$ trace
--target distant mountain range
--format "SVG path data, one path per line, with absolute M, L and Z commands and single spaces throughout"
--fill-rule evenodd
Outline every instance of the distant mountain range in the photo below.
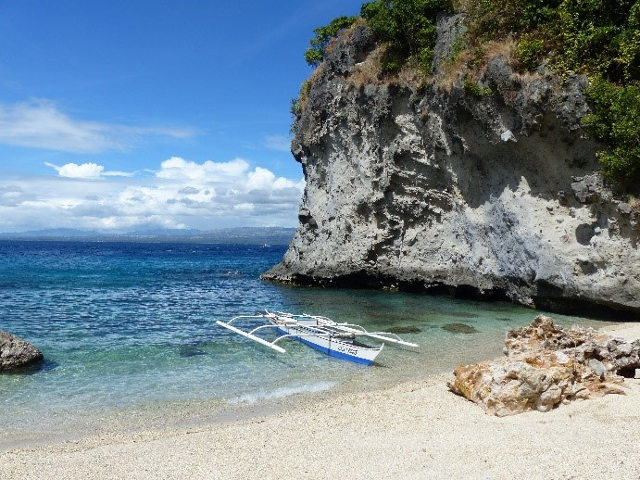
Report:
M 288 245 L 293 237 L 296 228 L 274 227 L 235 227 L 204 231 L 192 229 L 177 230 L 169 229 L 148 229 L 123 233 L 115 233 L 64 228 L 39 230 L 14 233 L 0 233 L 0 240 L 40 240 L 73 241 L 104 241 L 127 242 L 173 242 L 196 243 L 240 244 L 255 245 Z

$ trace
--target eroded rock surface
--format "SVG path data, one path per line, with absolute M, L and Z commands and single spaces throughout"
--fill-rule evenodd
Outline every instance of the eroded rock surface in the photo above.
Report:
M 42 360 L 43 356 L 39 350 L 29 343 L 15 336 L 8 332 L 0 331 L 0 373 L 18 370 L 34 364 Z
M 567 330 L 556 326 L 551 318 L 540 315 L 528 326 L 508 332 L 505 342 L 505 357 L 501 359 L 457 367 L 454 372 L 455 379 L 448 385 L 452 391 L 482 406 L 487 413 L 499 416 L 513 415 L 528 410 L 548 411 L 564 402 L 612 393 L 624 393 L 620 387 L 623 382 L 622 374 L 626 375 L 640 367 L 640 340 L 629 342 L 603 334 L 590 328 L 575 327 Z
M 464 29 L 460 17 L 441 17 L 432 83 L 393 83 L 367 78 L 365 73 L 376 52 L 371 33 L 362 25 L 336 43 L 323 66 L 314 74 L 306 105 L 294 124 L 293 155 L 302 165 L 307 185 L 299 212 L 300 226 L 281 263 L 265 274 L 264 278 L 288 283 L 356 287 L 378 287 L 509 299 L 522 304 L 555 311 L 595 313 L 617 311 L 640 315 L 640 262 L 638 218 L 623 198 L 616 197 L 602 182 L 595 153 L 597 146 L 585 137 L 580 120 L 589 110 L 584 94 L 587 79 L 577 74 L 561 80 L 542 67 L 536 74 L 522 75 L 512 69 L 504 55 L 497 52 L 477 82 L 491 94 L 475 95 L 465 90 L 463 78 L 452 75 L 446 67 L 454 40 Z

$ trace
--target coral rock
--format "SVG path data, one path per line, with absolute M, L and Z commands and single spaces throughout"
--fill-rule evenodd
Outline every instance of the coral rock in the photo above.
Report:
M 594 395 L 615 394 L 625 393 L 618 385 L 624 381 L 618 372 L 640 367 L 640 341 L 631 343 L 605 335 L 590 328 L 574 327 L 566 330 L 555 325 L 550 317 L 540 315 L 528 326 L 507 332 L 504 358 L 473 365 L 458 366 L 454 372 L 455 379 L 448 386 L 455 393 L 483 406 L 487 413 L 499 416 L 511 415 L 528 410 L 547 411 L 561 404 L 578 398 L 584 399 Z

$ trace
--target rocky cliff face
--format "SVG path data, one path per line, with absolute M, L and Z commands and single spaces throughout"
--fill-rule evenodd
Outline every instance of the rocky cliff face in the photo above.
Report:
M 583 92 L 587 79 L 577 75 L 561 80 L 542 67 L 537 74 L 516 74 L 503 54 L 491 56 L 473 88 L 446 70 L 454 39 L 464 29 L 460 16 L 441 18 L 433 79 L 425 84 L 364 81 L 362 73 L 375 58 L 375 44 L 367 27 L 359 26 L 339 41 L 315 75 L 305 107 L 294 125 L 293 155 L 302 164 L 307 184 L 299 214 L 300 226 L 282 262 L 265 274 L 263 278 L 292 283 L 356 287 L 369 286 L 502 298 L 552 311 L 624 312 L 640 315 L 640 263 L 638 218 L 632 207 L 603 185 L 595 156 L 596 144 L 585 138 L 579 120 L 589 110 Z

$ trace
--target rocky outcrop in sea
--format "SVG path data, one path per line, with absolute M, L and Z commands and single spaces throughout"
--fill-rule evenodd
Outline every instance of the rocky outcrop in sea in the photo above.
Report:
M 303 168 L 307 185 L 299 213 L 300 226 L 281 263 L 262 276 L 266 279 L 295 284 L 387 288 L 509 300 L 529 306 L 562 312 L 600 314 L 622 311 L 633 316 L 640 315 L 640 211 L 602 182 L 595 153 L 598 146 L 582 131 L 581 118 L 590 111 L 584 93 L 588 80 L 579 74 L 560 79 L 544 66 L 532 74 L 520 74 L 511 67 L 507 52 L 490 50 L 479 78 L 472 80 L 452 70 L 449 60 L 456 37 L 465 29 L 460 15 L 440 18 L 432 78 L 426 81 L 383 80 L 368 73 L 378 51 L 370 30 L 361 24 L 335 42 L 325 61 L 312 76 L 306 104 L 295 122 L 292 152 Z
M 39 350 L 29 343 L 5 331 L 0 331 L 0 373 L 9 372 L 23 369 L 30 366 L 34 365 L 43 360 L 43 355 Z
M 576 399 L 585 399 L 606 394 L 623 394 L 622 384 L 625 377 L 634 377 L 636 368 L 640 368 L 640 339 L 632 342 L 606 335 L 590 328 L 574 327 L 566 330 L 555 325 L 550 317 L 539 315 L 530 326 L 510 331 L 505 339 L 504 358 L 471 365 L 459 365 L 454 372 L 454 380 L 449 383 L 450 390 L 482 406 L 487 413 L 499 416 L 511 415 L 530 410 L 547 411 Z

